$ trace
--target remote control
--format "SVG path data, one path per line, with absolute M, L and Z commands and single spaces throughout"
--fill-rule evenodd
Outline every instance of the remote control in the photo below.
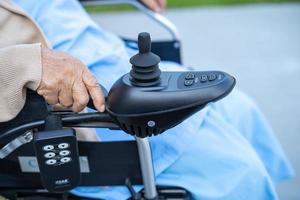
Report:
M 79 185 L 80 179 L 80 169 L 78 152 L 78 148 L 76 136 L 74 129 L 67 129 L 53 130 L 47 131 L 43 131 L 35 133 L 33 142 L 36 154 L 42 182 L 44 188 L 51 192 L 64 192 L 68 191 Z

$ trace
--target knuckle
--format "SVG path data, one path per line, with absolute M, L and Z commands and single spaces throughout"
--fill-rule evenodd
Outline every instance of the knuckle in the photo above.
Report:
M 74 103 L 72 109 L 74 112 L 78 112 L 82 111 L 85 107 L 86 106 L 83 106 L 77 103 Z
M 69 100 L 64 100 L 66 101 L 60 101 L 60 104 L 66 107 L 71 107 L 73 103 Z
M 78 100 L 78 105 L 82 107 L 86 106 L 89 100 L 89 97 L 86 95 L 81 96 Z
M 73 106 L 72 109 L 74 112 L 80 112 L 80 110 L 78 106 Z

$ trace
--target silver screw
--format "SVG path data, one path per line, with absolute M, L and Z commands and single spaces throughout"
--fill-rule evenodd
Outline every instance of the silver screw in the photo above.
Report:
M 157 124 L 153 121 L 148 121 L 147 124 L 149 127 L 153 127 Z

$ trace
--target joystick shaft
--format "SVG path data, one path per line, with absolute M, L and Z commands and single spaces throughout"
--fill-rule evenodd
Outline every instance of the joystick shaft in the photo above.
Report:
M 158 56 L 151 52 L 151 41 L 150 34 L 145 32 L 139 34 L 138 38 L 138 42 L 139 52 L 130 59 L 130 63 L 132 64 L 132 69 L 130 72 L 130 80 L 133 85 L 139 87 L 146 87 L 158 85 L 160 82 L 160 76 L 161 72 L 159 68 L 159 64 L 160 60 L 159 56 Z

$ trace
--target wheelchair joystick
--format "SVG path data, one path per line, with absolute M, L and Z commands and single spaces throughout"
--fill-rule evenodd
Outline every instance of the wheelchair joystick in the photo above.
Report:
M 138 37 L 138 41 L 139 53 L 134 56 L 130 59 L 130 63 L 132 64 L 132 69 L 130 72 L 130 80 L 133 85 L 139 87 L 145 87 L 158 85 L 160 82 L 160 76 L 161 72 L 158 65 L 160 61 L 160 57 L 156 55 L 151 52 L 151 41 L 150 34 L 145 32 L 141 33 L 140 33 Z
M 203 72 L 199 71 L 187 72 L 161 72 L 158 65 L 160 61 L 159 57 L 151 52 L 151 41 L 149 33 L 140 33 L 138 39 L 139 53 L 133 56 L 130 60 L 132 67 L 131 72 L 121 77 L 112 87 L 107 97 L 106 105 L 106 109 L 109 114 L 122 130 L 128 133 L 142 138 L 162 133 L 166 130 L 175 126 L 193 114 L 201 109 L 210 102 L 216 101 L 226 96 L 233 88 L 235 84 L 235 79 L 227 73 L 218 71 L 207 71 Z

